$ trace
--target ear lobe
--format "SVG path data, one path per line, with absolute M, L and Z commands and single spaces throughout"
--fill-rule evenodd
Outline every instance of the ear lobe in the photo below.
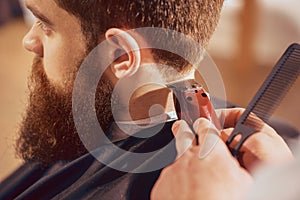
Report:
M 126 77 L 131 76 L 136 73 L 140 65 L 141 61 L 141 54 L 137 41 L 128 33 L 127 32 L 120 29 L 114 28 L 112 28 L 106 31 L 105 37 L 114 48 L 114 50 L 113 55 L 116 60 L 112 65 L 112 71 L 117 78 L 120 79 Z M 122 57 L 126 59 L 118 59 L 125 51 L 126 56 Z

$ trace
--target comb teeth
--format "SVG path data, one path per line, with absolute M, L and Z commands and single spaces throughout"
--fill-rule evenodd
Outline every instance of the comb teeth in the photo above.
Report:
M 279 60 L 269 75 L 248 106 L 246 110 L 243 114 L 240 120 L 241 123 L 247 125 L 251 125 L 253 120 L 249 119 L 252 117 L 249 117 L 250 113 L 254 113 L 258 117 L 264 121 L 268 121 L 274 111 L 280 103 L 285 96 L 296 80 L 300 72 L 300 44 L 292 44 L 286 51 L 282 57 Z M 257 130 L 257 127 L 254 128 Z

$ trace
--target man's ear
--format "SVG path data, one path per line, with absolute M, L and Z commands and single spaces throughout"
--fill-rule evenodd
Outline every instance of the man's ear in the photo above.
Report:
M 141 62 L 141 53 L 137 42 L 135 38 L 133 37 L 127 32 L 123 30 L 116 28 L 112 28 L 108 30 L 107 30 L 105 34 L 106 39 L 108 40 L 110 44 L 114 46 L 114 52 L 110 52 L 116 61 L 111 65 L 112 71 L 117 78 L 119 79 L 130 76 L 134 74 L 135 74 L 139 67 Z

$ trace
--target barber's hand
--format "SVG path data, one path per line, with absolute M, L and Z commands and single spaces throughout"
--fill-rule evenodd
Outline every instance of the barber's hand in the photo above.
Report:
M 243 196 L 252 182 L 252 178 L 244 168 L 240 167 L 239 163 L 232 157 L 228 149 L 222 140 L 220 139 L 218 131 L 215 127 L 212 127 L 209 121 L 205 119 L 198 119 L 194 125 L 194 129 L 199 136 L 199 146 L 195 146 L 195 137 L 186 122 L 182 121 L 176 122 L 173 126 L 173 132 L 176 138 L 176 146 L 179 156 L 173 164 L 165 168 L 162 172 L 151 193 L 151 199 L 158 200 L 158 199 L 167 200 L 205 199 L 206 200 L 220 200 L 224 199 L 237 200 L 243 199 Z M 201 149 L 210 149 L 211 145 L 209 141 L 213 141 L 214 147 L 205 157 L 199 156 Z
M 239 159 L 242 165 L 247 169 L 251 171 L 257 164 L 272 164 L 289 161 L 293 159 L 293 155 L 287 145 L 281 137 L 277 134 L 275 130 L 265 123 L 260 131 L 254 134 L 247 139 L 242 146 L 241 151 L 244 152 L 242 157 Z M 225 129 L 223 130 L 222 139 L 226 141 L 233 130 L 233 128 L 243 113 L 245 109 L 237 108 L 232 109 L 217 110 L 217 113 L 221 115 L 224 120 L 225 118 L 224 125 Z M 235 141 L 233 144 L 237 143 Z

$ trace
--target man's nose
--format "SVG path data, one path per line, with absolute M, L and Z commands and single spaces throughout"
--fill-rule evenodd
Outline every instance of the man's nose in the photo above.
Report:
M 43 57 L 43 46 L 39 36 L 35 31 L 33 26 L 32 29 L 24 36 L 23 41 L 23 45 L 25 49 L 36 54 L 41 57 Z

